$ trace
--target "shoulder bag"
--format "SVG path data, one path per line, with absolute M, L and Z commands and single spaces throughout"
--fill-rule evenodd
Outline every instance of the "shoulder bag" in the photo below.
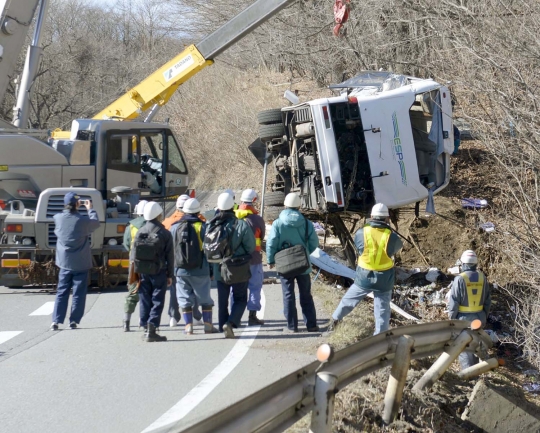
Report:
M 301 244 L 287 247 L 288 243 L 285 243 L 280 251 L 276 253 L 274 259 L 275 261 L 276 271 L 285 278 L 291 278 L 302 274 L 310 268 L 310 262 L 308 254 L 305 247 Z M 306 217 L 305 222 L 305 241 L 307 244 L 308 238 L 308 221 Z

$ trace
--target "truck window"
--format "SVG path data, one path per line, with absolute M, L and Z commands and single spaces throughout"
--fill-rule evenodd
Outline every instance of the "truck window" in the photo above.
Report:
M 436 174 L 435 170 L 437 154 L 437 143 L 433 141 L 436 131 L 432 131 L 432 127 L 434 123 L 433 114 L 439 112 L 435 106 L 437 104 L 438 90 L 417 94 L 414 102 L 409 111 L 415 151 L 417 160 L 420 181 L 426 188 L 436 183 Z M 442 127 L 441 122 L 436 122 L 438 127 Z
M 187 172 L 187 168 L 185 164 L 184 159 L 181 153 L 177 143 L 173 135 L 169 133 L 167 134 L 168 146 L 168 158 L 169 162 L 167 170 L 169 173 L 186 174 Z
M 163 155 L 163 134 L 159 132 L 160 133 L 145 134 L 141 134 L 141 149 L 143 160 L 147 157 L 157 160 L 161 162 Z
M 139 161 L 137 136 L 131 134 L 127 135 L 111 135 L 107 142 L 107 166 L 109 169 L 132 172 L 138 172 L 140 169 Z

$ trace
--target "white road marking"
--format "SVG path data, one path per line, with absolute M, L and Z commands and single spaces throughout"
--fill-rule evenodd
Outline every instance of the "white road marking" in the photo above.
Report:
M 154 430 L 163 428 L 169 426 L 171 427 L 186 416 L 210 394 L 234 369 L 242 360 L 255 340 L 261 326 L 248 327 L 239 337 L 237 342 L 229 353 L 213 371 L 208 374 L 205 378 L 190 391 L 176 404 L 169 410 L 143 431 L 142 433 L 149 433 Z M 261 290 L 261 307 L 260 316 L 264 319 L 265 303 L 264 291 Z
M 0 344 L 4 343 L 18 335 L 22 333 L 24 331 L 0 331 Z
M 54 308 L 55 301 L 50 301 L 52 302 L 47 302 L 39 308 L 30 314 L 29 316 L 41 316 L 52 315 Z

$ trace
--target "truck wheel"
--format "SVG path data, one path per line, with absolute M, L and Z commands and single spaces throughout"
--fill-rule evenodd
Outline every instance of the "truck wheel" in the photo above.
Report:
M 278 124 L 262 125 L 259 126 L 259 136 L 261 141 L 265 142 L 270 141 L 275 138 L 280 138 L 284 136 L 285 132 L 284 125 L 281 123 Z
M 284 202 L 285 196 L 284 192 L 280 191 L 275 191 L 277 192 L 269 192 L 265 194 L 264 201 L 265 206 L 283 206 Z
M 268 125 L 273 124 L 282 123 L 282 116 L 281 109 L 271 109 L 267 110 L 261 111 L 257 114 L 258 122 L 261 125 Z
M 271 222 L 277 219 L 284 208 L 283 206 L 270 206 L 266 207 L 265 205 L 264 216 L 264 220 L 268 222 Z

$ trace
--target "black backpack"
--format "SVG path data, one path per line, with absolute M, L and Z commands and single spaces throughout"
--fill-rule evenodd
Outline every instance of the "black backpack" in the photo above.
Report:
M 224 259 L 232 255 L 232 235 L 237 225 L 238 219 L 231 225 L 229 219 L 218 219 L 214 218 L 208 224 L 203 244 L 203 249 L 209 263 L 222 263 Z
M 184 221 L 180 221 L 174 235 L 174 256 L 175 258 L 174 267 L 189 270 L 199 268 L 201 268 L 203 263 L 203 251 L 201 250 L 199 236 L 193 224 L 196 222 Z
M 136 273 L 150 275 L 155 275 L 160 272 L 162 265 L 161 257 L 163 248 L 158 233 L 160 227 L 158 226 L 149 233 L 138 231 L 133 244 L 132 248 L 134 251 L 134 270 Z

